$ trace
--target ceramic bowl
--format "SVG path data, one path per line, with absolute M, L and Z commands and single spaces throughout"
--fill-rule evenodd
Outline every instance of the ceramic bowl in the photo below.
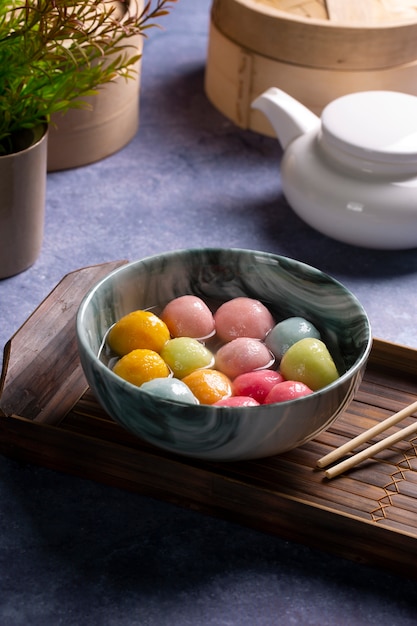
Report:
M 80 359 L 88 382 L 100 403 L 112 418 L 130 432 L 164 450 L 195 458 L 217 461 L 230 461 L 265 457 L 285 452 L 306 442 L 328 427 L 350 402 L 362 378 L 371 346 L 371 333 L 367 315 L 358 301 L 343 285 L 316 269 L 295 260 L 263 252 L 235 249 L 189 249 L 166 253 L 129 263 L 113 272 L 93 287 L 81 302 L 77 317 L 77 333 Z M 107 331 L 122 316 L 133 310 L 160 307 L 172 299 L 183 294 L 195 294 L 210 303 L 219 303 L 241 295 L 261 300 L 270 310 L 277 321 L 292 316 L 302 316 L 317 326 L 342 375 L 334 383 L 306 397 L 291 401 L 254 407 L 219 407 L 167 401 L 143 391 L 115 375 L 99 356 Z

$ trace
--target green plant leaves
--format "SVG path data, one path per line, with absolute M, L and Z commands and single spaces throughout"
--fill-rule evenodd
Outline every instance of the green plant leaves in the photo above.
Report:
M 128 11 L 121 20 L 118 15 L 124 0 L 118 3 L 113 0 L 0 0 L 0 155 L 4 151 L 5 139 L 22 128 L 32 128 L 45 121 L 49 121 L 53 113 L 86 106 L 82 98 L 96 94 L 99 86 L 112 81 L 120 75 L 128 79 L 134 75 L 134 67 L 139 57 L 134 40 L 138 35 L 145 37 L 144 31 L 156 25 L 153 21 L 167 14 L 175 0 L 158 0 L 154 3 L 148 2 L 140 14 Z

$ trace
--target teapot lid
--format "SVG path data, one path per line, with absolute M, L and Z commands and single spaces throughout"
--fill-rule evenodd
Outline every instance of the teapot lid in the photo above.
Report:
M 417 97 L 405 93 L 386 91 L 369 91 L 349 94 L 335 100 L 325 107 L 322 114 L 322 138 L 333 147 L 348 153 L 353 156 L 376 162 L 385 163 L 394 161 L 398 163 L 408 163 L 417 161 Z

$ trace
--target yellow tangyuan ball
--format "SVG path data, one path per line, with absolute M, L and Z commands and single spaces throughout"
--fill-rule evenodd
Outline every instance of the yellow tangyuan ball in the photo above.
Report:
M 171 373 L 165 362 L 157 352 L 146 349 L 136 349 L 125 355 L 121 359 L 117 361 L 113 368 L 113 372 L 125 380 L 137 386 L 141 386 L 144 383 L 157 378 L 162 378 L 169 377 Z
M 136 310 L 126 315 L 114 324 L 110 330 L 107 337 L 107 342 L 111 350 L 121 356 L 125 355 L 136 349 L 148 349 L 159 353 L 165 344 L 170 338 L 170 333 L 166 325 L 160 318 L 150 311 L 140 310 Z

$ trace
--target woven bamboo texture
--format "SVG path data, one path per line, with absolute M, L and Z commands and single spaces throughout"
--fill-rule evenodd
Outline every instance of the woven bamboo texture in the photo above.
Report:
M 417 18 L 417 3 L 413 0 L 365 0 L 359 1 L 355 0 L 261 0 L 261 3 L 272 8 L 306 18 L 335 21 L 347 23 L 364 19 L 369 23 L 386 23 Z

